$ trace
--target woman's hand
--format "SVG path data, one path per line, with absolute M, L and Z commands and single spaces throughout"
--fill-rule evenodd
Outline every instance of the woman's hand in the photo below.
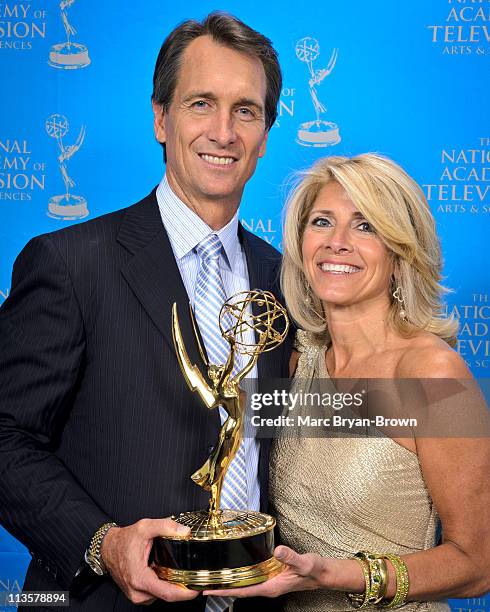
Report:
M 237 598 L 248 597 L 276 597 L 292 591 L 311 590 L 319 588 L 329 588 L 329 582 L 333 582 L 332 578 L 336 560 L 326 559 L 317 554 L 310 553 L 300 554 L 285 546 L 278 546 L 274 552 L 275 558 L 285 564 L 281 573 L 274 577 L 260 584 L 248 587 L 222 590 L 204 591 L 204 595 L 232 596 Z

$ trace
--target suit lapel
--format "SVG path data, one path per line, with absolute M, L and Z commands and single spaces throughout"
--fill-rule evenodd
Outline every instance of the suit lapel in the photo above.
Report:
M 276 298 L 280 299 L 278 280 L 278 259 L 271 259 L 261 240 L 246 230 L 240 224 L 239 229 L 239 237 L 242 243 L 246 257 L 249 277 L 250 289 L 267 290 L 272 292 Z M 259 457 L 258 472 L 260 487 L 260 511 L 267 511 L 268 507 L 269 472 L 269 456 L 271 444 L 271 440 L 266 438 L 259 438 L 260 453 Z M 260 389 L 260 381 L 279 375 L 278 363 L 281 361 L 276 354 L 274 359 L 274 350 L 260 355 L 257 364 L 259 380 L 258 384 Z M 258 315 L 258 309 L 253 307 L 253 313 Z
M 279 264 L 278 259 L 271 258 L 262 241 L 239 226 L 239 235 L 243 245 L 246 256 L 249 277 L 250 289 L 257 289 L 271 291 L 278 300 L 280 300 L 279 289 Z M 278 359 L 277 352 L 274 358 L 274 351 L 270 351 L 262 354 L 259 358 L 257 365 L 260 378 L 265 378 L 278 376 Z M 258 307 L 253 307 L 253 313 L 258 315 Z
M 177 303 L 179 321 L 186 348 L 192 362 L 202 366 L 195 339 L 189 312 L 189 300 L 167 235 L 160 216 L 154 190 L 149 196 L 128 210 L 121 225 L 117 241 L 133 254 L 132 258 L 122 266 L 121 271 L 128 284 L 156 326 L 173 349 L 173 343 L 171 325 L 171 313 L 173 302 Z

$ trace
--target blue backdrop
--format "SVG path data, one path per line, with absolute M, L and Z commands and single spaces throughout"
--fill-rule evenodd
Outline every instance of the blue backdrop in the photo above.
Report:
M 488 376 L 490 369 L 490 293 L 486 247 L 490 208 L 490 133 L 488 117 L 490 42 L 490 4 L 482 0 L 411 0 L 407 2 L 388 0 L 326 0 L 308 3 L 220 2 L 187 0 L 184 9 L 163 1 L 129 2 L 78 0 L 64 9 L 53 0 L 35 0 L 31 2 L 0 1 L 0 304 L 9 294 L 11 267 L 18 252 L 31 237 L 129 205 L 148 193 L 163 175 L 162 149 L 154 139 L 150 103 L 152 73 L 157 53 L 166 34 L 180 21 L 189 17 L 201 18 L 213 9 L 228 10 L 271 38 L 280 55 L 284 79 L 278 119 L 270 134 L 267 152 L 246 190 L 240 216 L 245 226 L 280 248 L 281 238 L 281 212 L 290 174 L 324 155 L 377 151 L 395 159 L 422 184 L 435 215 L 444 251 L 446 284 L 454 289 L 446 303 L 462 322 L 458 349 L 477 378 Z M 0 591 L 20 589 L 29 557 L 22 545 L 0 530 Z M 455 610 L 490 610 L 490 599 L 453 601 Z M 312 87 L 323 109 L 317 117 L 312 95 Z M 310 122 L 320 120 L 315 132 Z

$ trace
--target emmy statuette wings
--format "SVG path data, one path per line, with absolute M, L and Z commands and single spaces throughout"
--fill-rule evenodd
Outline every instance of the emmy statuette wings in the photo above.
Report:
M 211 388 L 199 369 L 196 365 L 192 365 L 186 350 L 179 323 L 177 311 L 177 304 L 174 303 L 172 309 L 172 332 L 175 350 L 180 367 L 186 381 L 192 392 L 197 390 L 204 403 L 208 408 L 213 408 L 215 401 L 215 397 Z M 196 329 L 194 315 L 190 307 L 190 314 L 192 321 L 196 340 L 203 362 L 207 363 Z

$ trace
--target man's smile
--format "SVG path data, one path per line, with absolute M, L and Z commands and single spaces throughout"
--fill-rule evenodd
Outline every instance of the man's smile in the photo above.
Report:
M 228 166 L 232 164 L 238 160 L 234 157 L 230 156 L 219 156 L 202 153 L 199 153 L 199 157 L 206 162 L 214 166 Z

